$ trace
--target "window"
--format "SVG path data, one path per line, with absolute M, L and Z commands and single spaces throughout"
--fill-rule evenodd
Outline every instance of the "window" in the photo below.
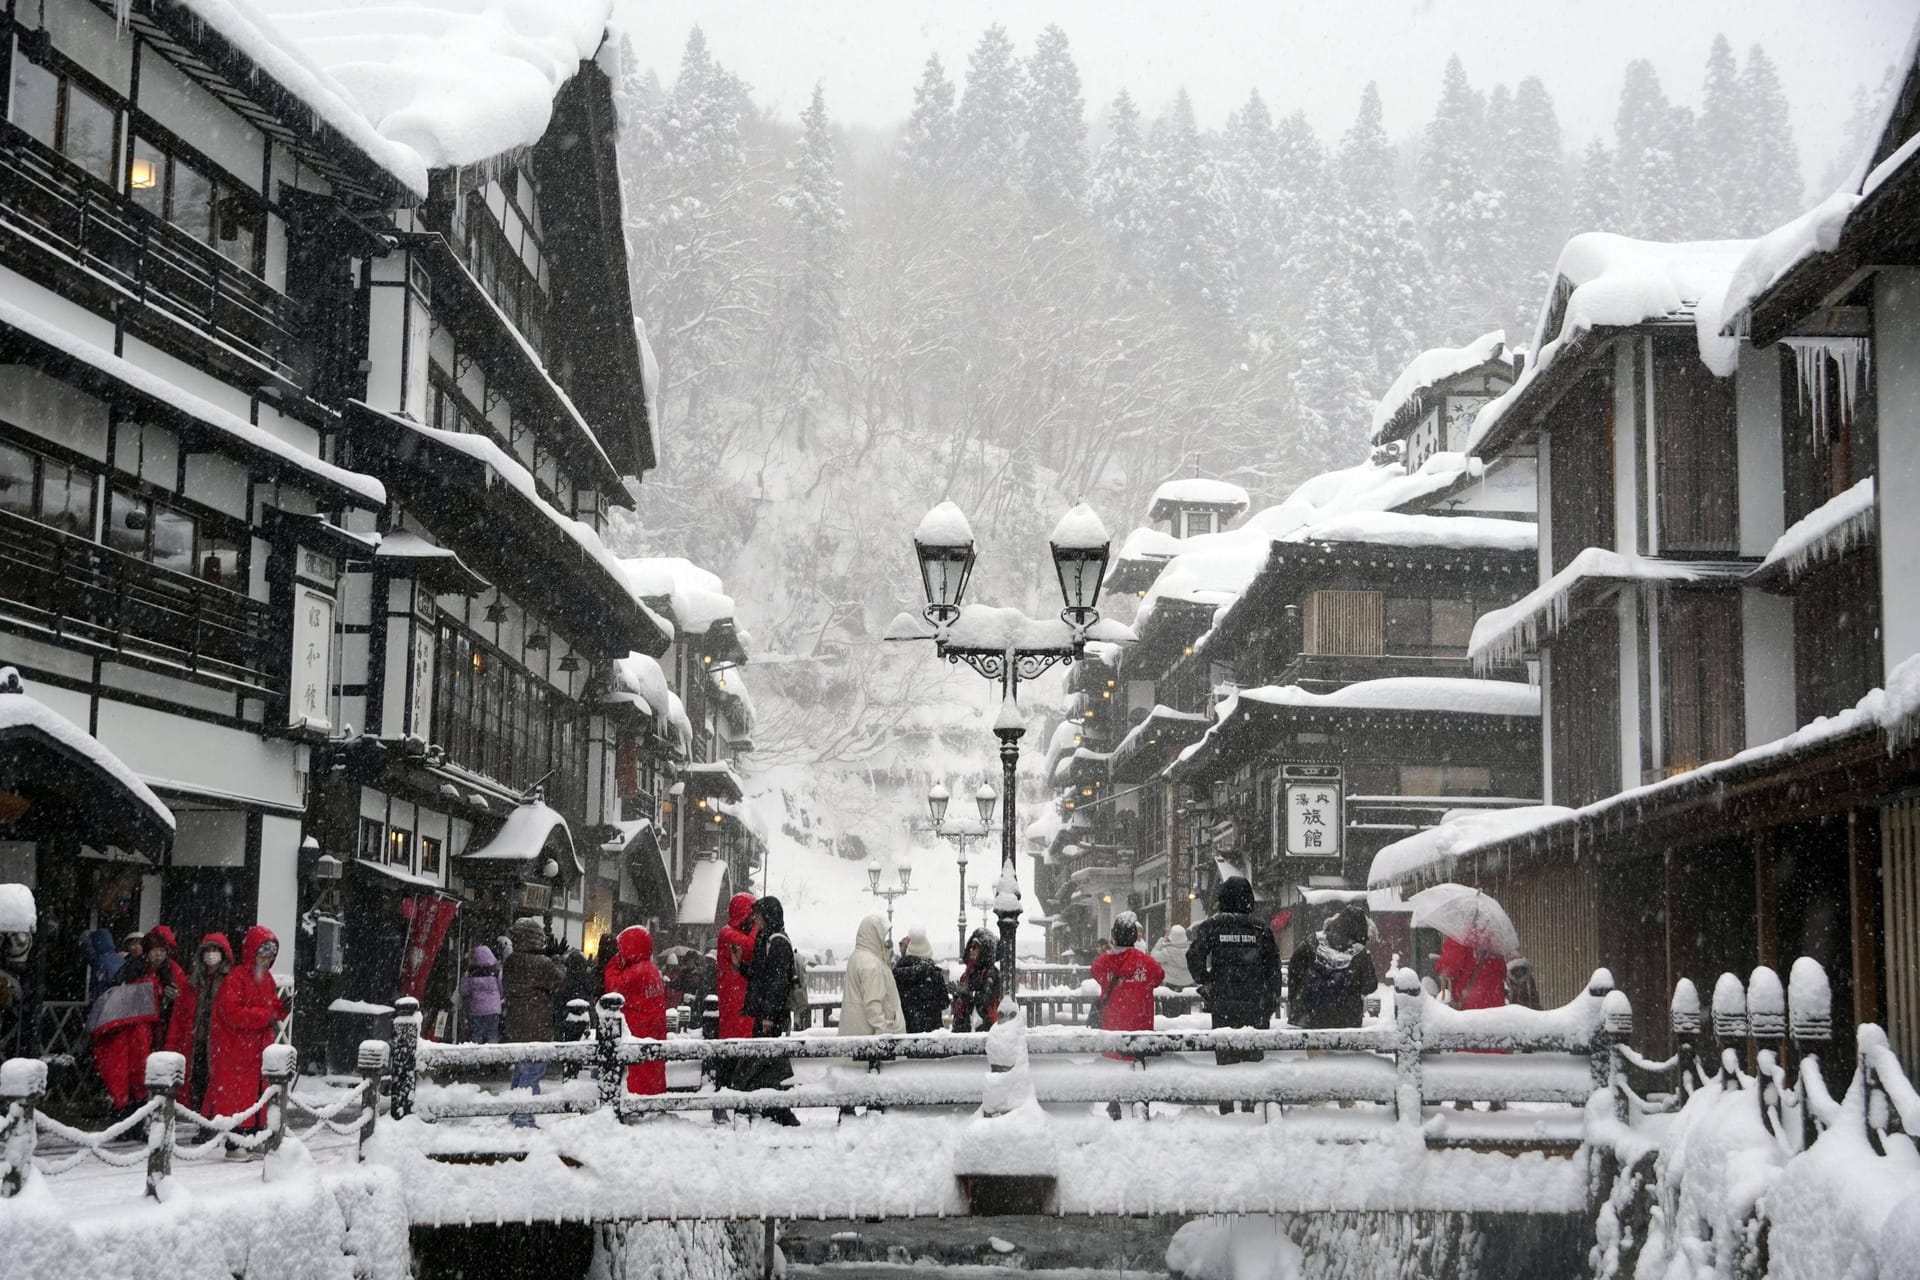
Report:
M 381 820 L 363 817 L 360 822 L 360 838 L 358 852 L 359 857 L 373 861 L 381 861 L 384 857 L 384 845 L 385 827 Z
M 1216 531 L 1216 513 L 1209 511 L 1187 511 L 1183 513 L 1184 529 L 1184 536 L 1190 537 L 1209 534 Z
M 70 78 L 33 63 L 16 46 L 12 62 L 13 69 L 8 119 L 35 139 L 56 150 L 82 170 L 105 183 L 115 181 L 118 113 L 111 105 Z
M 1378 655 L 1383 653 L 1383 598 L 1380 592 L 1335 590 L 1320 590 L 1307 595 L 1303 612 L 1303 652 L 1314 654 Z
M 256 257 L 262 220 L 259 208 L 251 197 L 205 173 L 201 165 L 169 152 L 147 138 L 136 137 L 127 179 L 129 194 L 137 205 L 157 217 L 164 218 L 194 240 L 211 247 L 237 265 L 251 271 L 257 270 Z
M 505 177 L 505 186 L 516 194 L 495 204 L 488 201 L 491 186 L 468 191 L 456 200 L 451 220 L 452 240 L 463 252 L 469 270 L 484 291 L 489 294 L 538 355 L 545 359 L 547 280 L 537 231 L 539 220 L 532 182 L 523 172 Z M 521 211 L 531 207 L 531 215 Z
M 1481 796 L 1493 794 L 1492 770 L 1489 766 L 1443 765 L 1401 765 L 1399 769 L 1399 794 L 1405 796 Z
M 412 861 L 412 832 L 396 827 L 387 831 L 387 863 L 410 868 Z
M 1463 656 L 1470 639 L 1475 615 L 1472 601 L 1410 597 L 1388 597 L 1385 602 L 1384 619 L 1386 652 L 1406 656 Z
M 94 476 L 90 471 L 18 446 L 0 443 L 0 511 L 29 518 L 75 536 L 91 538 L 93 531 Z
M 1654 340 L 1652 365 L 1659 546 L 1661 552 L 1732 553 L 1738 550 L 1737 426 L 1732 378 L 1717 378 L 1700 360 L 1694 341 Z
M 1789 352 L 1782 360 L 1782 419 L 1787 523 L 1793 523 L 1874 472 L 1877 419 L 1873 365 L 1866 337 L 1789 337 L 1782 342 Z
M 1588 546 L 1612 548 L 1616 541 L 1613 495 L 1613 382 L 1610 363 L 1583 376 L 1556 408 L 1550 433 L 1549 505 L 1551 515 L 1553 570 L 1559 572 Z
M 1677 591 L 1670 592 L 1660 608 L 1663 753 L 1660 763 L 1669 774 L 1730 756 L 1744 745 L 1743 704 L 1739 678 L 1742 666 L 1739 594 Z
M 110 493 L 104 541 L 109 548 L 148 562 L 161 568 L 197 577 L 201 580 L 236 591 L 244 591 L 247 538 L 238 532 L 209 526 L 209 522 L 149 497 L 116 487 Z
M 423 875 L 437 875 L 440 870 L 441 862 L 442 840 L 436 837 L 420 836 L 419 841 L 419 873 Z

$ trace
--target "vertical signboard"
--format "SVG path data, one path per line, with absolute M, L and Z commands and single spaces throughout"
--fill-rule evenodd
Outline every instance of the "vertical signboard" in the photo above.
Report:
M 335 602 L 332 589 L 337 579 L 337 564 L 331 557 L 307 547 L 297 548 L 292 620 L 289 649 L 287 722 L 290 728 L 325 733 L 331 730 L 330 693 Z
M 1341 765 L 1292 764 L 1281 766 L 1281 804 L 1275 807 L 1275 841 L 1281 853 L 1288 858 L 1339 859 L 1343 852 L 1344 814 L 1344 779 Z

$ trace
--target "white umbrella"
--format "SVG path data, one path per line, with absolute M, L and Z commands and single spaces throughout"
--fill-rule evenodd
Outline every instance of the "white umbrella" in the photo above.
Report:
M 1517 932 L 1509 916 L 1496 900 L 1475 888 L 1453 883 L 1443 883 L 1421 891 L 1408 900 L 1414 926 L 1433 928 L 1445 936 L 1475 950 L 1510 957 L 1520 953 Z

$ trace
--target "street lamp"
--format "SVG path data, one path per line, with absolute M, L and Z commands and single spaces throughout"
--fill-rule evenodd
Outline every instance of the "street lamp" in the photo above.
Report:
M 992 820 L 998 797 L 989 783 L 983 783 L 974 795 L 980 818 L 978 826 L 963 818 L 950 822 L 946 818 L 951 794 L 943 783 L 936 782 L 927 794 L 932 833 L 954 845 L 957 850 L 959 903 L 957 918 L 959 954 L 964 957 L 968 927 L 968 886 L 966 880 L 969 846 L 972 841 L 993 832 Z
M 894 900 L 909 892 L 910 866 L 903 861 L 897 865 L 898 887 L 882 887 L 882 866 L 878 860 L 872 860 L 866 865 L 871 892 L 886 901 L 888 932 L 888 946 L 891 951 L 893 944 L 892 928 Z
M 890 639 L 932 639 L 938 656 L 952 663 L 964 663 L 984 677 L 999 682 L 1003 699 L 992 729 L 1000 743 L 1004 801 L 1001 872 L 993 888 L 993 910 L 999 918 L 1003 990 L 1012 997 L 1016 979 L 1016 938 L 1022 903 L 1016 867 L 1017 822 L 1015 793 L 1019 742 L 1026 729 L 1017 702 L 1018 685 L 1081 655 L 1088 640 L 1125 641 L 1134 638 L 1130 628 L 1100 617 L 1096 606 L 1110 550 L 1110 536 L 1094 510 L 1082 503 L 1064 515 L 1049 536 L 1050 553 L 1065 605 L 1058 622 L 1028 618 L 1018 610 L 961 604 L 976 558 L 974 538 L 966 516 L 949 500 L 928 511 L 913 535 L 914 547 L 926 599 L 922 623 L 904 613 L 887 632 Z

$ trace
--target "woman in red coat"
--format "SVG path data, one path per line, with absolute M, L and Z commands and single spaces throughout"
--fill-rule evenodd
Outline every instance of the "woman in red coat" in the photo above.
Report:
M 278 1024 L 289 1012 L 279 996 L 270 967 L 279 950 L 276 936 L 263 925 L 252 926 L 244 936 L 239 967 L 226 977 L 214 1001 L 210 1041 L 210 1064 L 203 1113 L 210 1117 L 239 1114 L 254 1105 L 262 1091 L 262 1053 L 274 1040 Z M 258 1113 L 240 1128 L 249 1130 L 263 1123 Z
M 1457 1009 L 1468 1010 L 1500 1007 L 1506 1004 L 1507 964 L 1505 958 L 1489 950 L 1445 936 L 1434 970 L 1436 978 L 1449 985 L 1452 1003 Z
M 719 931 L 716 958 L 720 1038 L 752 1039 L 754 1032 L 753 1019 L 742 1012 L 747 987 L 746 970 L 754 952 L 755 936 L 747 926 L 755 901 L 753 894 L 743 892 L 733 895 L 729 903 L 728 924 Z
M 217 994 L 234 963 L 230 946 L 224 934 L 210 933 L 201 939 L 189 978 L 180 988 L 167 1027 L 164 1048 L 182 1055 L 186 1063 L 186 1076 L 178 1096 L 192 1109 L 199 1110 L 208 1077 L 211 1046 L 212 1015 Z
M 645 927 L 631 926 L 618 935 L 618 953 L 605 972 L 605 991 L 624 996 L 624 1015 L 628 1031 L 638 1038 L 664 1040 L 667 1034 L 665 983 L 653 959 L 653 939 Z M 627 1076 L 627 1091 L 637 1095 L 657 1095 L 666 1092 L 666 1064 L 658 1060 L 630 1065 Z
M 1099 985 L 1102 999 L 1101 1029 L 1114 1031 L 1153 1031 L 1155 1008 L 1154 991 L 1165 979 L 1164 966 L 1134 945 L 1138 938 L 1138 924 L 1133 912 L 1123 912 L 1115 919 L 1111 935 L 1114 946 L 1096 957 L 1091 964 L 1091 975 Z M 1108 1053 L 1109 1058 L 1131 1060 L 1131 1055 Z

